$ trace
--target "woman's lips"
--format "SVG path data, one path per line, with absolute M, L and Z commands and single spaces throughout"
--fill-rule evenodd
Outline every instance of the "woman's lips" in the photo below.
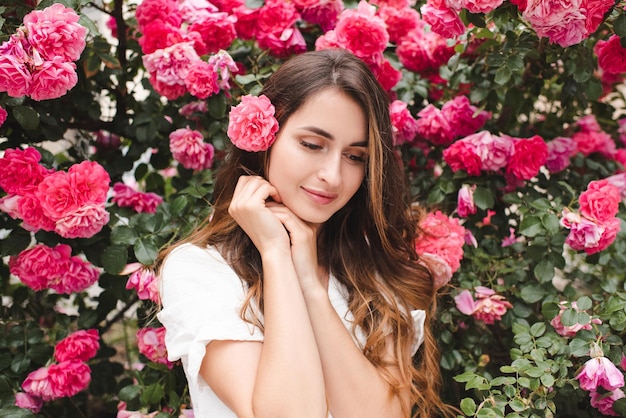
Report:
M 321 205 L 327 205 L 333 202 L 337 198 L 337 194 L 325 192 L 317 190 L 305 188 L 301 188 L 304 190 L 308 198 L 316 204 Z

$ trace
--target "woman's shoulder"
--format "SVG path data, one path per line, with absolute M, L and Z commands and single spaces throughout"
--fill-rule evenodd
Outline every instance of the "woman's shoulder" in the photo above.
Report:
M 212 264 L 228 266 L 228 264 L 217 249 L 213 246 L 207 246 L 203 247 L 190 243 L 185 243 L 175 247 L 164 259 L 164 268 L 172 264 L 206 264 L 208 263 Z

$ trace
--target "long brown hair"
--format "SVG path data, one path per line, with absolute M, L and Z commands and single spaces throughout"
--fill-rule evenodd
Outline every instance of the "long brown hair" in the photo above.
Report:
M 427 417 L 449 413 L 438 394 L 440 387 L 439 353 L 431 328 L 436 308 L 436 295 L 431 274 L 418 260 L 414 247 L 419 219 L 411 209 L 411 201 L 404 174 L 394 152 L 392 138 L 392 127 L 389 115 L 389 98 L 366 65 L 348 51 L 335 49 L 304 53 L 291 58 L 268 79 L 261 92 L 269 98 L 275 107 L 277 120 L 281 126 L 310 96 L 329 88 L 341 91 L 361 106 L 368 121 L 368 139 L 369 157 L 362 185 L 349 202 L 323 225 L 318 238 L 320 261 L 347 289 L 349 308 L 354 317 L 354 327 L 360 326 L 368 337 L 362 352 L 378 368 L 396 394 L 411 393 L 401 398 L 407 417 L 415 409 L 415 415 Z M 183 241 L 203 247 L 214 245 L 248 287 L 247 299 L 241 311 L 242 318 L 262 328 L 256 309 L 263 311 L 263 273 L 260 256 L 254 244 L 227 212 L 239 176 L 252 174 L 266 177 L 268 152 L 250 153 L 232 147 L 216 176 L 213 211 L 209 220 Z M 415 333 L 410 311 L 414 309 L 426 310 L 424 343 L 416 358 L 411 358 L 411 349 Z M 390 336 L 393 343 L 393 358 L 389 362 L 387 342 Z M 162 252 L 161 261 L 171 249 Z M 392 371 L 400 370 L 399 379 Z

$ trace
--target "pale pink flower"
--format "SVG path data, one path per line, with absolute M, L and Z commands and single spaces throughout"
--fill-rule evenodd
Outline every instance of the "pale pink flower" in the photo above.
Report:
M 583 250 L 588 254 L 593 254 L 607 248 L 615 239 L 620 229 L 621 225 L 618 218 L 612 218 L 599 224 L 583 216 L 576 212 L 572 212 L 565 208 L 559 224 L 571 230 L 564 242 L 575 250 Z
M 200 132 L 187 128 L 181 128 L 174 131 L 169 135 L 170 141 L 170 150 L 175 160 L 181 164 L 186 168 L 193 170 L 202 170 L 210 168 L 213 162 L 214 148 L 212 144 L 204 142 L 204 138 Z
M 428 253 L 421 253 L 419 261 L 429 269 L 433 277 L 433 283 L 436 290 L 448 284 L 452 277 L 453 273 L 451 267 L 447 262 L 437 255 Z
M 421 14 L 424 21 L 431 25 L 432 31 L 447 39 L 453 39 L 458 37 L 464 33 L 466 28 L 458 13 L 454 10 L 446 6 L 445 2 L 441 2 L 440 8 L 435 6 L 434 2 L 427 1 L 420 9 Z
M 155 193 L 149 192 L 149 193 L 137 191 L 132 187 L 118 181 L 113 187 L 114 196 L 111 201 L 121 207 L 129 207 L 139 213 L 155 213 L 158 206 L 164 199 Z
M 57 398 L 53 385 L 50 379 L 48 367 L 42 367 L 29 373 L 28 375 L 22 384 L 22 388 L 26 394 L 40 399 L 44 401 L 49 401 Z
M 50 365 L 48 369 L 48 378 L 53 391 L 55 398 L 71 397 L 84 390 L 88 387 L 91 381 L 91 369 L 86 363 L 74 361 L 64 361 L 57 364 Z
M 109 222 L 110 216 L 108 212 L 101 204 L 87 204 L 69 212 L 64 216 L 55 222 L 55 232 L 63 237 L 72 239 L 77 238 L 89 238 L 101 231 L 104 226 Z
M 601 393 L 594 391 L 590 391 L 590 402 L 591 406 L 597 409 L 602 414 L 606 416 L 618 416 L 620 415 L 614 411 L 613 406 L 616 400 L 624 398 L 625 396 L 624 392 L 618 388 L 611 392 L 605 393 Z
M 42 10 L 35 10 L 29 13 L 24 17 L 23 21 L 26 28 L 28 40 L 32 46 L 38 50 L 46 60 L 51 60 L 58 57 L 65 61 L 74 61 L 78 60 L 86 44 L 85 39 L 87 29 L 79 24 L 79 16 L 73 9 L 66 7 L 59 3 L 56 3 Z
M 598 122 L 596 118 L 593 114 L 589 114 L 581 117 L 575 122 L 576 127 L 578 127 L 581 131 L 588 132 L 598 132 L 602 131 L 602 129 Z
M 561 318 L 563 313 L 568 307 L 568 302 L 564 301 L 559 304 L 560 311 L 550 322 L 550 323 L 558 334 L 564 337 L 574 337 L 578 331 L 582 329 L 587 330 L 592 330 L 592 324 L 601 324 L 602 322 L 599 318 L 595 318 L 591 317 L 587 323 L 577 323 L 573 325 L 568 326 L 562 325 Z M 578 312 L 582 312 L 577 306 L 575 301 L 571 303 L 571 307 Z
M 97 329 L 90 329 L 88 330 L 78 330 L 69 335 L 57 343 L 54 350 L 54 357 L 57 362 L 62 362 L 67 360 L 80 361 L 87 361 L 95 357 L 99 348 L 99 334 Z
M 547 37 L 551 43 L 556 43 L 563 47 L 571 46 L 580 42 L 589 35 L 586 28 L 586 18 L 582 4 L 582 0 L 566 0 L 562 1 L 546 0 L 529 0 L 522 15 L 531 25 L 539 37 Z
M 35 414 L 39 413 L 43 405 L 43 401 L 40 397 L 36 396 L 23 392 L 19 392 L 15 394 L 15 405 L 20 408 L 28 409 Z
M 624 202 L 626 201 L 626 173 L 622 172 L 606 178 L 607 181 L 619 189 L 621 200 Z
M 188 103 L 182 106 L 179 110 L 179 114 L 190 120 L 196 120 L 198 115 L 195 114 L 205 114 L 208 110 L 208 106 L 206 101 L 202 100 L 203 101 L 196 101 Z
M 390 115 L 393 127 L 394 137 L 394 141 L 397 146 L 405 143 L 411 143 L 417 134 L 417 122 L 410 113 L 407 103 L 399 100 L 394 100 L 390 105 Z
M 503 0 L 458 0 L 461 7 L 466 9 L 472 13 L 488 13 L 492 11 L 498 7 L 503 3 Z
M 229 123 L 227 133 L 230 139 L 236 147 L 246 151 L 252 152 L 265 151 L 272 145 L 275 140 L 277 132 L 279 128 L 278 122 L 274 116 L 275 109 L 268 98 L 265 95 L 257 96 L 246 95 L 241 98 L 240 104 L 232 108 L 229 114 Z
M 513 227 L 509 227 L 509 231 L 510 233 L 508 237 L 504 238 L 501 244 L 501 247 L 507 247 L 512 245 L 518 242 L 520 242 L 520 238 L 515 236 L 515 230 Z
M 451 218 L 439 211 L 428 213 L 420 223 L 419 226 L 423 232 L 416 241 L 415 246 L 417 254 L 431 253 L 440 257 L 450 266 L 453 273 L 460 267 L 460 262 L 463 257 L 463 251 L 465 228 L 461 226 L 458 219 Z
M 162 85 L 165 86 L 185 89 L 185 82 L 192 64 L 200 59 L 191 42 L 180 42 L 166 48 L 160 49 L 152 53 L 143 56 L 143 62 L 146 69 L 154 80 L 162 84 L 152 85 L 156 89 Z
M 157 363 L 164 364 L 170 368 L 174 365 L 167 358 L 167 350 L 165 344 L 165 327 L 154 327 L 152 328 L 142 328 L 137 331 L 137 340 L 139 352 L 145 356 L 151 361 Z
M 569 166 L 572 155 L 576 152 L 576 143 L 572 138 L 566 137 L 557 137 L 547 143 L 548 151 L 548 156 L 545 165 L 550 172 L 555 173 L 563 170 Z
M 0 198 L 0 210 L 8 214 L 12 219 L 16 219 L 21 218 L 20 213 L 18 207 L 18 202 L 22 196 L 16 195 L 8 195 Z
M 476 213 L 477 212 L 477 208 L 474 202 L 473 195 L 474 190 L 476 189 L 476 185 L 469 186 L 471 185 L 464 184 L 458 191 L 457 202 L 457 212 L 459 216 L 464 218 Z
M 208 18 L 213 13 L 219 12 L 219 9 L 213 4 L 207 0 L 180 0 L 178 7 L 178 11 L 185 22 L 192 23 Z
M 226 91 L 230 90 L 230 82 L 231 74 L 237 74 L 239 71 L 237 64 L 227 51 L 221 50 L 218 53 L 214 54 L 209 58 L 208 63 L 212 66 L 215 73 L 218 74 L 218 79 L 217 84 L 220 89 Z
M 454 297 L 456 306 L 459 311 L 467 315 L 471 315 L 477 320 L 490 325 L 501 319 L 508 309 L 513 307 L 503 296 L 499 295 L 492 289 L 481 286 L 476 286 L 475 290 L 476 301 L 472 296 L 470 290 L 464 290 Z
M 27 64 L 30 59 L 29 55 L 24 48 L 24 44 L 28 45 L 23 33 L 19 30 L 18 33 L 11 36 L 8 41 L 3 42 L 0 46 L 0 92 L 6 92 L 11 97 L 21 97 L 28 93 L 32 81 L 32 77 Z
M 603 388 L 609 392 L 624 386 L 624 376 L 614 364 L 607 358 L 602 355 L 597 357 L 593 357 L 585 363 L 582 369 L 576 378 L 579 382 L 581 389 L 589 391 L 595 391 L 599 388 Z
M 53 248 L 47 246 L 43 244 L 38 244 L 31 248 L 23 251 L 17 256 L 10 257 L 9 262 L 9 269 L 10 273 L 16 276 L 26 285 L 36 291 L 40 291 L 49 287 L 51 282 L 59 281 L 67 271 L 72 248 L 65 244 L 60 244 Z
M 135 289 L 140 300 L 150 300 L 156 303 L 159 303 L 158 280 L 155 274 L 151 269 L 142 267 L 132 272 L 126 284 L 126 289 Z
M 505 167 L 508 163 L 511 156 L 514 152 L 514 144 L 511 138 L 507 136 L 502 136 L 494 135 L 484 130 L 463 138 L 463 141 L 467 142 L 473 145 L 476 153 L 480 159 L 482 170 L 489 171 L 497 171 Z

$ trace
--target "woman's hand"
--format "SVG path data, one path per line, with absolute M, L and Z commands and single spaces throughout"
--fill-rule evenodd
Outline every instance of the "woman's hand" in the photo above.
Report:
M 310 286 L 319 287 L 321 284 L 318 274 L 317 243 L 317 235 L 315 227 L 305 222 L 284 205 L 276 202 L 268 202 L 267 206 L 280 221 L 289 233 L 292 260 L 300 283 L 303 290 L 307 290 L 311 288 Z
M 261 255 L 270 250 L 282 250 L 286 252 L 290 251 L 289 236 L 283 224 L 268 206 L 274 204 L 267 199 L 271 199 L 275 202 L 281 201 L 277 191 L 271 184 L 261 177 L 257 176 L 240 176 L 229 207 L 229 213 L 233 218 L 252 240 Z

